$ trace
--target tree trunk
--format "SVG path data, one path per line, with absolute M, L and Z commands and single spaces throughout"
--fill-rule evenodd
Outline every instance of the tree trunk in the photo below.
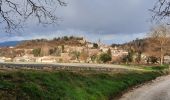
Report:
M 162 67 L 163 63 L 163 56 L 161 56 L 160 66 L 161 65 Z
M 161 67 L 163 64 L 163 57 L 164 59 L 163 55 L 164 57 L 162 45 L 161 47 L 161 51 L 160 54 L 161 52 L 160 63 Z

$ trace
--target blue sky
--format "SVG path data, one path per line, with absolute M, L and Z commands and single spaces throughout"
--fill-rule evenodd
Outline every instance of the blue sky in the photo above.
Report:
M 24 29 L 17 33 L 15 33 L 9 34 L 4 32 L 6 31 L 1 30 L 0 35 L 0 42 L 5 41 L 22 40 L 27 39 L 46 38 L 50 39 L 50 38 L 68 35 L 69 36 L 73 35 L 74 36 L 82 36 L 91 41 L 96 41 L 99 39 L 108 44 L 115 43 L 123 43 L 132 40 L 136 38 L 142 38 L 146 36 L 146 34 L 149 30 L 152 25 L 150 21 L 151 15 L 151 13 L 147 10 L 152 8 L 156 0 L 64 0 L 69 4 L 65 7 L 58 7 L 56 11 L 56 14 L 61 20 L 58 21 L 57 25 L 51 25 L 44 27 L 36 23 L 34 23 L 34 19 L 29 20 L 25 26 L 26 26 Z

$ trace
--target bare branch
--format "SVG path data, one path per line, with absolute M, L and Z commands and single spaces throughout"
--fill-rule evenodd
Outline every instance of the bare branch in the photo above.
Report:
M 152 20 L 154 20 L 157 22 L 160 22 L 164 20 L 169 20 L 170 16 L 170 0 L 158 0 L 155 4 L 153 8 L 152 9 L 148 9 L 153 13 Z
M 147 35 L 149 35 L 149 43 L 150 51 L 155 52 L 156 56 L 160 55 L 159 56 L 161 59 L 161 65 L 163 62 L 163 57 L 164 57 L 166 53 L 168 53 L 170 38 L 170 33 L 169 26 L 165 25 L 159 25 L 159 26 L 152 28 L 151 32 Z
M 21 0 L 23 1 L 17 0 L 0 0 L 0 20 L 1 24 L 5 24 L 5 27 L 6 31 L 10 32 L 15 30 L 19 28 L 21 28 L 21 23 L 23 23 L 29 19 L 32 18 L 38 19 L 36 20 L 41 24 L 49 24 L 56 23 L 58 21 L 58 17 L 56 16 L 54 12 L 55 12 L 55 8 L 58 6 L 66 6 L 66 3 L 64 1 L 60 0 Z

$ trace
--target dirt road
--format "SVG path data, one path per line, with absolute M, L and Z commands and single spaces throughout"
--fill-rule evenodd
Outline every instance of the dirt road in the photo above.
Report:
M 170 100 L 170 75 L 166 76 L 160 77 L 155 80 L 152 82 L 142 86 L 127 93 L 123 95 L 121 99 L 119 100 Z

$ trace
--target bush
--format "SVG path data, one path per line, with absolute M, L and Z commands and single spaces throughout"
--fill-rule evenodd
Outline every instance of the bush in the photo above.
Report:
M 108 53 L 103 53 L 102 55 L 101 53 L 99 60 L 100 58 L 100 62 L 101 60 L 104 64 L 105 63 L 112 60 L 111 54 L 110 56 Z
M 41 48 L 37 48 L 39 49 L 33 49 L 33 51 L 32 52 L 35 57 L 40 56 L 41 50 Z
M 98 44 L 97 43 L 93 43 L 93 47 L 97 49 L 98 48 Z
M 158 63 L 158 58 L 153 56 L 151 56 L 147 59 L 147 63 L 152 63 L 153 64 Z

